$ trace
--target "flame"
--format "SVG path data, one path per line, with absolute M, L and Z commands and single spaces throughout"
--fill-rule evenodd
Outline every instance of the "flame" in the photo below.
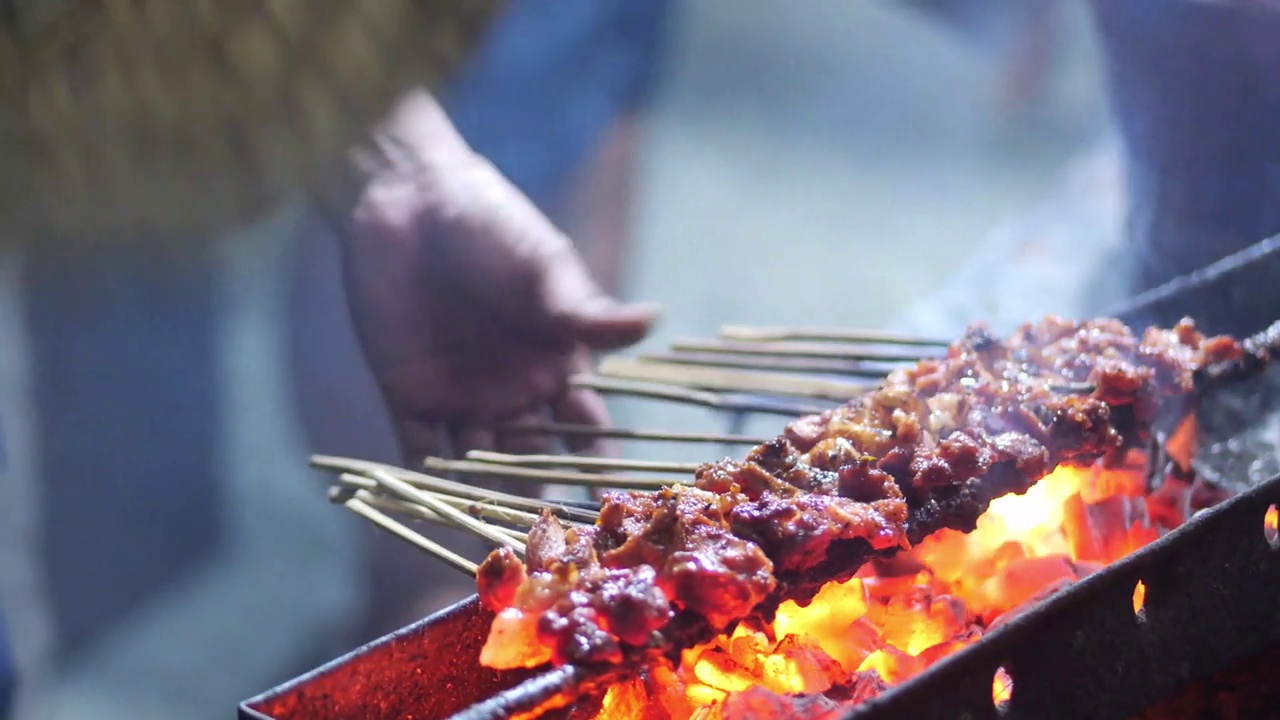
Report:
M 788 601 L 780 607 L 773 625 L 758 631 L 740 625 L 733 633 L 684 652 L 680 667 L 649 684 L 662 690 L 647 699 L 663 706 L 662 718 L 707 720 L 736 720 L 757 714 L 737 712 L 736 707 L 760 708 L 759 689 L 795 699 L 841 690 L 846 703 L 870 697 L 886 687 L 907 681 L 939 660 L 979 640 L 983 634 L 1029 605 L 1156 539 L 1162 531 L 1186 519 L 1180 511 L 1171 524 L 1167 499 L 1146 496 L 1145 457 L 1135 450 L 1120 467 L 1059 468 L 1022 495 L 994 500 L 972 533 L 940 531 L 894 561 L 896 573 L 868 566 L 848 582 L 827 584 L 806 607 Z M 599 719 L 642 717 L 633 701 L 645 692 L 634 684 L 610 689 Z M 993 699 L 998 703 L 1008 700 L 1013 686 L 1002 668 L 993 679 Z M 1135 590 L 1135 611 L 1141 608 L 1145 586 Z M 1273 507 L 1266 520 L 1274 528 L 1277 514 Z M 750 695 L 751 702 L 733 702 Z

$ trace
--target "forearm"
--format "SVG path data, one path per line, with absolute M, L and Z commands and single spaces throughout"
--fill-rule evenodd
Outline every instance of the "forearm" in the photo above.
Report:
M 345 224 L 369 187 L 376 182 L 397 179 L 413 185 L 419 203 L 441 195 L 440 190 L 450 178 L 487 163 L 472 151 L 437 100 L 424 90 L 416 90 L 401 98 L 378 126 L 372 128 L 366 141 L 351 150 L 346 161 L 329 185 L 318 189 L 316 199 L 333 220 Z

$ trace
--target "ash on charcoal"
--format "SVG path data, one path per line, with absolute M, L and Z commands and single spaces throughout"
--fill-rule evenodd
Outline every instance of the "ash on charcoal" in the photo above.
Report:
M 1261 376 L 1239 383 L 1219 388 L 1203 400 L 1196 418 L 1202 445 L 1197 454 L 1196 471 L 1201 480 L 1233 493 L 1241 492 L 1280 473 L 1280 369 L 1272 368 Z

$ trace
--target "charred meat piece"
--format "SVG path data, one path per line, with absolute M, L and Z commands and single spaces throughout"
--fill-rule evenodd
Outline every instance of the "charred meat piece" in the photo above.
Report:
M 827 582 L 848 580 L 868 560 L 887 557 L 943 528 L 969 532 L 994 497 L 1025 491 L 1061 464 L 1086 465 L 1147 443 L 1154 421 L 1194 393 L 1197 370 L 1242 356 L 1243 347 L 1229 338 L 1205 338 L 1187 320 L 1170 330 L 1150 329 L 1138 337 L 1117 320 L 1069 321 L 1053 317 L 1023 327 L 1003 342 L 977 326 L 949 348 L 946 355 L 891 374 L 880 387 L 824 414 L 797 419 L 776 439 L 752 450 L 742 461 L 726 460 L 700 467 L 692 486 L 609 494 L 594 527 L 565 529 L 549 514 L 530 532 L 527 564 L 506 550 L 495 551 L 477 573 L 480 599 L 498 614 L 482 661 L 493 667 L 531 666 L 542 662 L 592 664 L 642 663 L 662 656 L 677 661 L 680 651 L 745 622 L 767 621 L 784 599 L 806 602 Z

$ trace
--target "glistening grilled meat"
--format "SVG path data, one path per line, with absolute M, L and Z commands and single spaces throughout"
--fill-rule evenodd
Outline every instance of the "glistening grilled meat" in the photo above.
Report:
M 1149 329 L 1139 338 L 1117 320 L 1069 321 L 1053 317 L 1025 326 L 1003 343 L 978 326 L 949 348 L 945 357 L 892 373 L 881 387 L 828 412 L 794 421 L 777 439 L 753 449 L 743 461 L 726 460 L 700 467 L 693 486 L 609 494 L 595 526 L 566 528 L 546 515 L 529 534 L 527 563 L 505 548 L 490 555 L 477 573 L 480 599 L 498 614 L 480 661 L 491 667 L 535 666 L 543 663 L 614 664 L 644 662 L 663 655 L 676 662 L 680 651 L 747 621 L 768 620 L 781 600 L 808 601 L 826 582 L 848 580 L 867 560 L 907 547 L 943 527 L 969 532 L 994 497 L 1025 491 L 1060 464 L 1087 465 L 1146 442 L 1154 424 L 1174 404 L 1192 396 L 1196 370 L 1243 356 L 1243 347 L 1230 338 L 1205 338 L 1187 320 L 1170 330 Z

